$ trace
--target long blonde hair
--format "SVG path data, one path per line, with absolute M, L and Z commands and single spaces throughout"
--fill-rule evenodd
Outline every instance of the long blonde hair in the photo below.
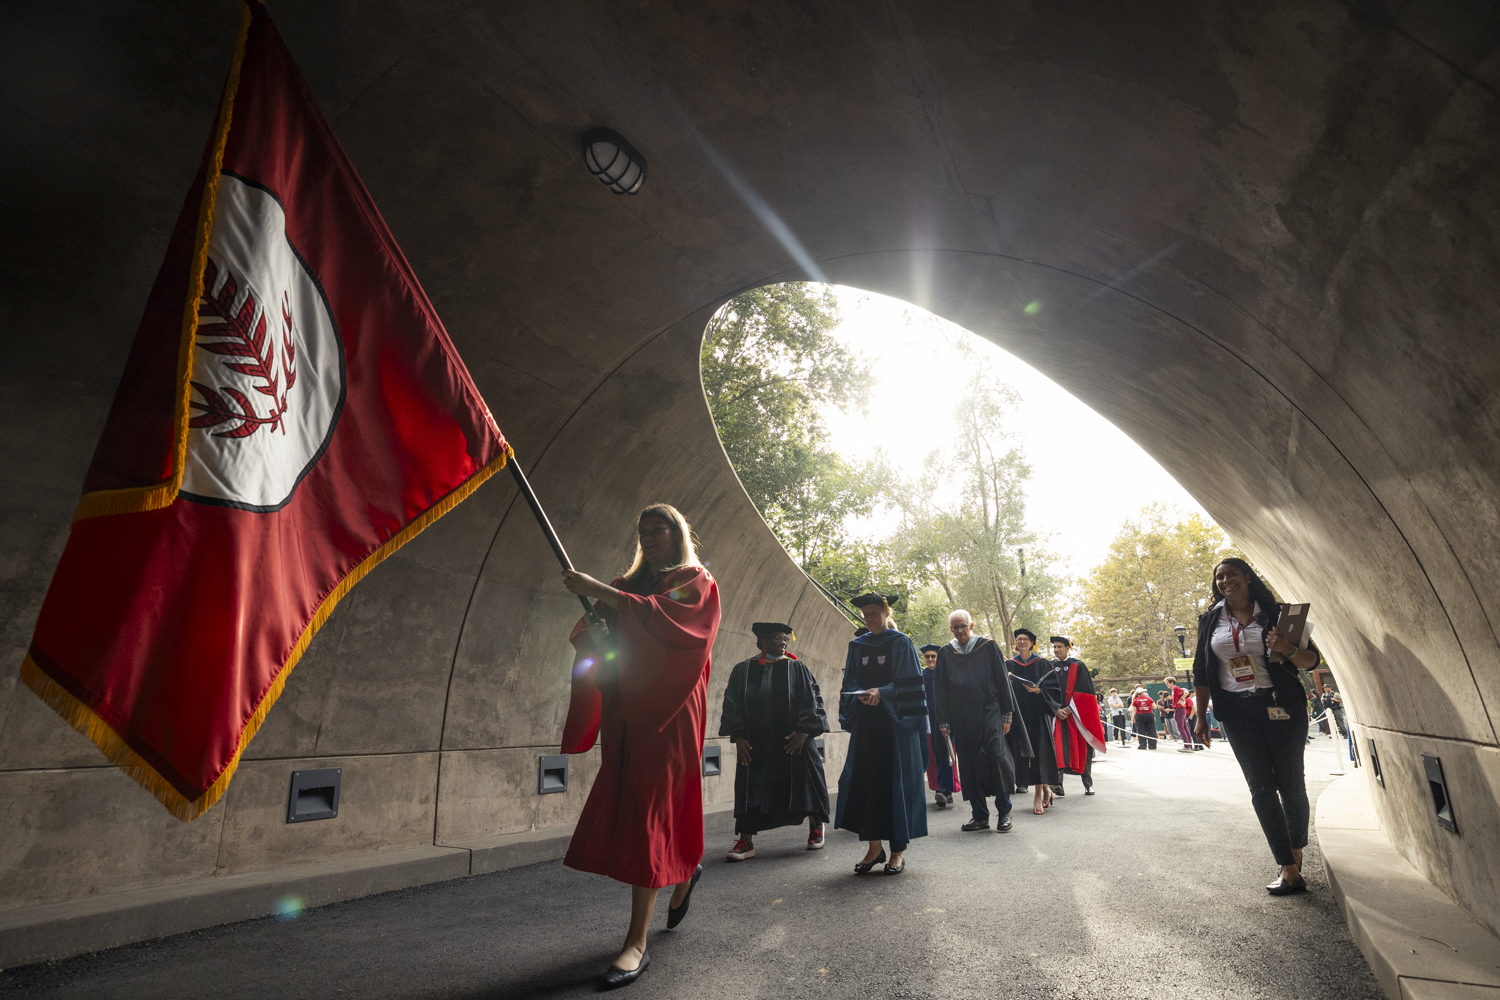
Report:
M 638 517 L 638 522 L 647 517 L 653 517 L 666 523 L 672 531 L 676 548 L 673 564 L 663 569 L 673 569 L 685 566 L 702 566 L 697 554 L 692 528 L 680 511 L 670 504 L 656 503 L 645 508 Z M 628 584 L 635 583 L 650 576 L 652 571 L 645 559 L 637 536 L 634 559 L 622 579 Z

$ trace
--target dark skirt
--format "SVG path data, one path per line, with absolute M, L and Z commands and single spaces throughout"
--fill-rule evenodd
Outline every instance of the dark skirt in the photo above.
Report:
M 891 840 L 895 830 L 893 785 L 895 780 L 896 760 L 894 724 L 884 706 L 859 705 L 857 736 L 854 742 L 848 800 L 843 810 L 843 828 L 854 832 L 862 841 Z

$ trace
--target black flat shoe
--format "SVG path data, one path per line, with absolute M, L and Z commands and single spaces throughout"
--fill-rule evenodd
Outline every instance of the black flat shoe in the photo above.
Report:
M 997 833 L 1009 833 L 1013 828 L 1012 814 L 1008 813 L 998 820 L 996 827 Z
M 884 865 L 883 873 L 886 875 L 898 875 L 904 871 L 905 864 L 903 858 L 903 862 L 899 865 L 894 865 L 888 862 Z
M 887 856 L 885 850 L 882 848 L 878 856 L 873 860 L 867 863 L 862 862 L 855 864 L 854 868 L 857 875 L 863 875 L 869 873 L 875 866 L 887 862 Z
M 640 962 L 636 969 L 629 971 L 623 970 L 611 964 L 606 970 L 601 978 L 599 986 L 600 990 L 610 990 L 627 986 L 635 982 L 644 972 L 650 964 L 649 952 L 643 954 Z
M 684 918 L 687 912 L 692 894 L 704 870 L 700 863 L 696 869 L 691 880 L 689 889 L 681 905 L 677 907 L 669 906 L 666 925 L 667 929 L 675 928 Z
M 1064 797 L 1066 793 L 1062 785 L 1051 786 L 1055 797 Z
M 1290 882 L 1281 877 L 1266 886 L 1268 893 L 1274 896 L 1285 896 L 1308 891 L 1305 880 L 1300 874 L 1297 879 Z
M 976 819 L 962 825 L 961 830 L 966 832 L 970 832 L 984 830 L 988 830 L 990 827 L 988 820 L 978 820 Z

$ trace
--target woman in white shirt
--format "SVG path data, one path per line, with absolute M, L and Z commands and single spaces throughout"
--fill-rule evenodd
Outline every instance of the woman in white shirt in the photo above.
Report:
M 1213 588 L 1216 604 L 1199 619 L 1194 671 L 1197 704 L 1206 705 L 1211 697 L 1220 728 L 1227 737 L 1249 785 L 1253 806 L 1280 870 L 1279 878 L 1265 887 L 1273 895 L 1289 895 L 1307 890 L 1299 868 L 1308 837 L 1309 806 L 1304 779 L 1303 756 L 1308 726 L 1307 697 L 1297 672 L 1315 668 L 1321 660 L 1316 647 L 1301 650 L 1280 635 L 1276 628 L 1280 608 L 1271 592 L 1246 561 L 1230 557 L 1215 566 Z M 1194 729 L 1200 743 L 1210 745 L 1206 718 L 1200 713 Z

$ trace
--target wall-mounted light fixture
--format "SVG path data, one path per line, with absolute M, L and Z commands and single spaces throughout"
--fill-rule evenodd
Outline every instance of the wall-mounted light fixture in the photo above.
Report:
M 1422 757 L 1424 769 L 1433 801 L 1436 817 L 1440 825 L 1451 832 L 1458 833 L 1450 796 L 1446 784 L 1440 758 L 1424 753 Z
M 341 795 L 341 768 L 293 771 L 288 806 L 287 823 L 292 823 L 333 818 L 337 817 Z
M 539 757 L 538 774 L 538 794 L 549 794 L 565 792 L 568 786 L 568 777 L 569 761 L 567 755 L 544 755 Z
M 582 137 L 582 149 L 586 165 L 590 172 L 617 194 L 635 195 L 641 187 L 646 175 L 647 165 L 643 156 L 617 132 L 603 127 L 590 129 Z
M 722 746 L 715 744 L 706 744 L 703 749 L 702 766 L 702 776 L 717 776 L 722 774 Z
M 1384 788 L 1383 774 L 1377 747 L 1373 738 L 1367 738 L 1367 743 L 1369 751 L 1373 777 L 1379 787 Z

